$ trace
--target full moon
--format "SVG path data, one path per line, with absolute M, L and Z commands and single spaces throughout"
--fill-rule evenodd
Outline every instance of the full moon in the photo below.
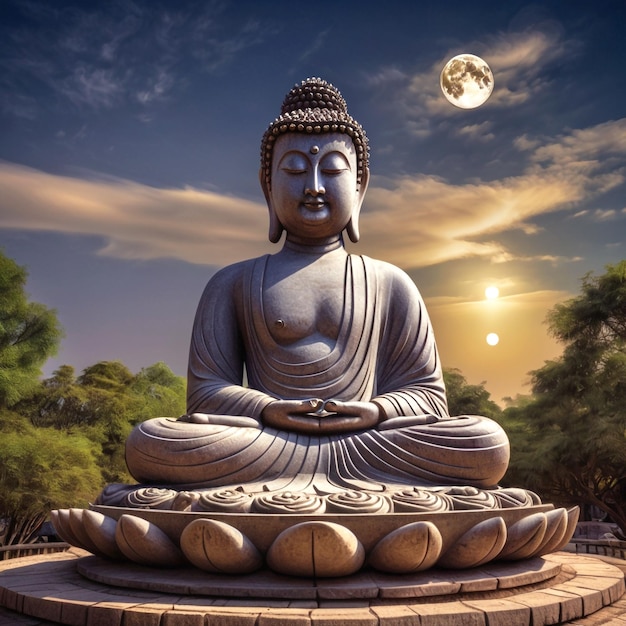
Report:
M 461 54 L 450 59 L 444 67 L 440 76 L 440 85 L 443 93 L 447 100 L 457 107 L 464 109 L 471 109 L 479 107 L 488 99 L 492 92 L 494 84 L 493 74 L 487 63 L 478 56 L 471 54 Z
M 495 333 L 489 333 L 486 338 L 486 342 L 491 346 L 496 346 L 499 342 L 499 336 Z
M 489 300 L 493 300 L 498 298 L 499 296 L 499 291 L 498 287 L 494 286 L 488 286 L 485 290 L 485 297 Z

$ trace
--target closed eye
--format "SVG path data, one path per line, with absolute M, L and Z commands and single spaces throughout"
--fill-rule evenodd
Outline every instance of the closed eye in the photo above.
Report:
M 301 153 L 296 151 L 290 151 L 284 155 L 279 164 L 279 169 L 284 172 L 290 175 L 300 175 L 306 173 L 309 166 L 309 162 L 307 157 Z
M 323 157 L 320 164 L 322 172 L 330 176 L 337 176 L 345 172 L 350 171 L 350 165 L 345 156 L 339 152 L 333 151 Z

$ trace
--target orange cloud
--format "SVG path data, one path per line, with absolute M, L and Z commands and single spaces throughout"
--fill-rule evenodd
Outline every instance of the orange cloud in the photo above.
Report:
M 622 184 L 626 178 L 623 158 L 626 151 L 626 118 L 562 136 L 531 153 L 531 166 L 519 175 L 498 180 L 454 185 L 436 176 L 373 177 L 361 217 L 362 240 L 357 251 L 394 263 L 407 269 L 475 256 L 502 262 L 515 258 L 503 244 L 489 237 L 516 228 L 531 236 L 539 229 L 531 222 L 535 217 L 566 208 L 575 209 L 580 202 Z M 197 263 L 221 266 L 273 250 L 267 241 L 267 209 L 264 204 L 205 189 L 190 188 L 157 188 L 117 178 L 85 179 L 54 175 L 17 165 L 0 162 L 0 228 L 50 231 L 101 236 L 107 242 L 100 253 L 126 258 L 149 259 L 167 257 Z

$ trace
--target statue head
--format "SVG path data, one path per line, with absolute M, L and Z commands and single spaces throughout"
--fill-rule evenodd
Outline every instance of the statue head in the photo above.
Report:
M 367 137 L 361 125 L 348 114 L 346 102 L 339 91 L 332 85 L 318 78 L 310 78 L 294 86 L 284 99 L 280 116 L 271 123 L 263 137 L 261 147 L 261 157 L 260 180 L 268 205 L 270 216 L 269 238 L 274 243 L 280 239 L 284 226 L 275 210 L 272 192 L 272 172 L 275 143 L 284 143 L 283 136 L 297 134 L 319 139 L 318 143 L 335 140 L 342 136 L 355 154 L 355 196 L 350 218 L 345 228 L 351 240 L 355 243 L 359 238 L 358 220 L 361 205 L 369 179 L 369 146 Z

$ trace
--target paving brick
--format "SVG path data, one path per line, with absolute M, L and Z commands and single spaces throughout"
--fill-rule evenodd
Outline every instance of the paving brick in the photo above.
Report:
M 346 608 L 342 609 L 324 609 L 320 608 L 311 610 L 311 626 L 378 626 L 378 617 L 368 609 L 350 609 Z
M 135 607 L 124 612 L 123 623 L 124 626 L 160 626 L 163 613 L 161 610 L 149 609 L 142 607 Z
M 531 612 L 530 608 L 512 600 L 502 599 L 485 599 L 483 600 L 470 600 L 463 602 L 468 606 L 483 612 L 488 615 L 487 622 L 489 626 L 511 626 L 512 623 L 518 626 L 526 625 L 531 626 Z
M 554 597 L 558 600 L 560 608 L 560 618 L 563 623 L 580 617 L 584 614 L 582 596 L 560 589 L 549 588 L 542 590 L 542 593 Z
M 371 610 L 378 618 L 380 626 L 418 626 L 420 623 L 420 619 L 416 612 L 407 607 L 402 605 L 392 606 L 384 606 L 371 606 Z
M 210 608 L 206 614 L 207 619 L 206 622 L 207 626 L 256 626 L 256 622 L 260 612 L 252 610 L 248 611 L 244 611 L 235 609 L 229 610 L 228 607 Z
M 82 626 L 87 625 L 88 607 L 91 605 L 78 603 L 65 603 L 62 605 L 61 616 L 61 622 L 69 626 Z
M 574 581 L 569 581 L 556 586 L 555 588 L 577 594 L 581 597 L 583 604 L 583 615 L 588 615 L 597 611 L 604 606 L 602 590 L 591 590 L 572 583 Z
M 531 612 L 531 622 L 533 626 L 540 626 L 560 623 L 561 607 L 560 603 L 555 602 L 555 597 L 538 591 L 534 591 L 529 593 L 515 595 L 514 601 L 530 608 Z
M 288 610 L 271 608 L 266 611 L 259 614 L 257 626 L 284 626 L 287 624 L 290 626 L 311 626 L 311 619 L 310 615 L 311 611 L 306 609 L 290 609 Z
M 156 625 L 159 626 L 204 626 L 205 622 L 205 615 L 197 612 L 179 611 L 174 611 L 168 612 L 162 615 L 162 621 Z
M 459 626 L 460 623 L 464 626 L 487 626 L 485 615 L 482 611 L 467 606 L 460 602 L 448 602 L 450 603 L 415 605 L 409 605 L 419 616 L 419 624 L 422 626 Z
M 22 611 L 26 614 L 55 622 L 59 622 L 61 618 L 62 603 L 51 601 L 47 599 L 39 597 L 35 595 L 26 595 L 24 598 L 24 602 Z
M 121 626 L 124 611 L 124 607 L 118 604 L 112 603 L 110 604 L 104 603 L 90 606 L 88 610 L 88 620 L 87 622 L 89 626 Z

